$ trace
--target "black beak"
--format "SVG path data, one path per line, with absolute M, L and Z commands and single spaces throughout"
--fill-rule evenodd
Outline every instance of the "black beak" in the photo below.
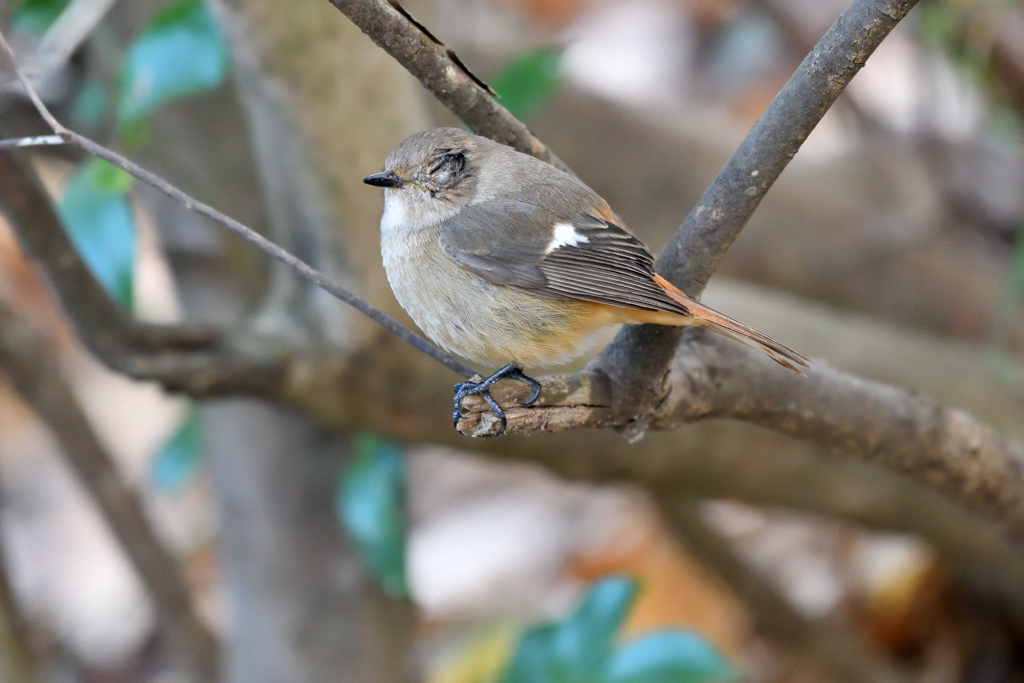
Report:
M 380 187 L 393 188 L 401 187 L 404 183 L 394 172 L 389 171 L 371 175 L 363 179 L 364 184 Z

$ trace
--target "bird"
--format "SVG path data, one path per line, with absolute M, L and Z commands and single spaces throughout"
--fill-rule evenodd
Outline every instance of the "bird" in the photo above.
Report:
M 365 177 L 364 184 L 384 188 L 384 206 L 380 225 L 382 261 L 394 296 L 420 329 L 443 350 L 478 363 L 502 367 L 484 380 L 456 383 L 453 420 L 458 426 L 464 397 L 479 394 L 501 421 L 500 435 L 506 428 L 506 414 L 488 392 L 500 378 L 511 378 L 528 384 L 534 392 L 522 405 L 532 404 L 540 394 L 541 384 L 524 373 L 524 369 L 563 363 L 589 350 L 604 327 L 619 324 L 651 324 L 673 326 L 703 326 L 764 353 L 780 365 L 800 373 L 810 366 L 808 359 L 775 340 L 694 300 L 658 273 L 650 250 L 624 227 L 607 202 L 577 178 L 545 162 L 488 139 L 459 129 L 443 127 L 415 133 L 398 144 L 386 158 L 383 171 Z

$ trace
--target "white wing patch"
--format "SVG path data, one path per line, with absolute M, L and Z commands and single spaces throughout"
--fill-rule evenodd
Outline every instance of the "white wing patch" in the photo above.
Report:
M 568 223 L 559 223 L 554 225 L 554 232 L 552 240 L 545 249 L 545 254 L 549 254 L 556 249 L 566 246 L 575 246 L 590 241 L 587 237 L 578 233 L 573 225 Z

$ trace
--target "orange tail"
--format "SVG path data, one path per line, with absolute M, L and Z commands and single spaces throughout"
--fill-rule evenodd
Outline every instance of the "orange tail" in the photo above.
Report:
M 768 336 L 695 301 L 658 274 L 653 279 L 671 298 L 686 307 L 697 324 L 707 327 L 732 339 L 760 351 L 779 364 L 800 374 L 804 374 L 801 368 L 809 368 L 811 363 L 808 359 Z

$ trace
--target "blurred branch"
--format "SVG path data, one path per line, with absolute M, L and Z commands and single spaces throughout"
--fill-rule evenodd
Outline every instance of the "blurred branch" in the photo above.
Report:
M 114 4 L 117 0 L 71 0 L 42 36 L 35 51 L 34 60 L 40 72 L 32 75 L 40 79 L 36 82 L 41 83 L 58 68 L 68 60 L 74 52 L 85 40 Z
M 96 501 L 150 593 L 169 631 L 177 640 L 195 673 L 205 681 L 217 681 L 219 646 L 215 637 L 194 613 L 186 584 L 173 557 L 163 548 L 149 524 L 137 496 L 122 479 L 115 464 L 96 435 L 60 372 L 60 363 L 47 341 L 7 310 L 0 308 L 0 369 L 15 389 L 48 425 L 56 437 L 67 460 Z
M 412 18 L 396 0 L 329 0 L 332 4 L 415 77 L 474 132 L 536 157 L 570 173 L 570 169 L 493 97 L 493 93 L 471 74 L 451 50 L 441 43 L 426 29 Z
M 71 0 L 49 27 L 40 39 L 26 61 L 26 71 L 37 88 L 45 88 L 47 82 L 70 58 L 112 7 L 116 0 Z M 2 84 L 4 91 L 17 87 L 17 78 Z
M 1000 21 L 992 52 L 992 65 L 997 76 L 1003 85 L 1014 108 L 1020 115 L 1024 115 L 1024 9 L 1018 6 L 1006 6 L 1000 17 Z
M 749 609 L 758 631 L 824 675 L 825 679 L 842 683 L 895 683 L 908 679 L 889 663 L 870 652 L 850 634 L 827 623 L 807 621 L 778 590 L 737 556 L 728 541 L 704 523 L 695 501 L 658 495 L 656 501 L 665 520 L 695 557 L 715 575 L 725 582 Z
M 25 638 L 25 627 L 15 601 L 8 577 L 6 559 L 3 552 L 0 552 L 0 680 L 11 683 L 30 683 L 33 679 L 31 671 L 31 659 Z
M 7 216 L 24 250 L 47 274 L 65 311 L 87 348 L 108 367 L 136 378 L 158 380 L 167 387 L 199 395 L 213 395 L 230 391 L 271 396 L 278 386 L 283 372 L 282 352 L 273 348 L 261 348 L 258 339 L 252 339 L 243 356 L 231 346 L 242 341 L 225 339 L 215 330 L 141 323 L 133 319 L 109 296 L 89 270 L 68 237 L 44 189 L 31 169 L 9 152 L 0 150 L 0 205 Z

